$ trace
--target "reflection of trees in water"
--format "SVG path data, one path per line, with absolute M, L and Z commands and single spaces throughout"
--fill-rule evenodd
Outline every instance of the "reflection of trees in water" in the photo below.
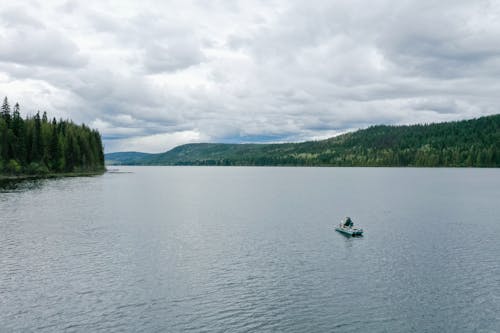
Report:
M 22 192 L 30 190 L 40 189 L 46 181 L 45 179 L 0 179 L 0 193 L 11 192 Z

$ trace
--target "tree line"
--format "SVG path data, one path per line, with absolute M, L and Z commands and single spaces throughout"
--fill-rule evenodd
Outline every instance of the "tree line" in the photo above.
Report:
M 19 104 L 17 103 L 11 108 L 7 97 L 5 97 L 0 110 L 0 173 L 7 174 L 33 174 L 91 172 L 104 170 L 104 157 L 101 137 L 99 132 L 84 125 L 77 125 L 68 120 L 49 120 L 45 111 L 41 116 L 39 111 L 33 116 L 21 117 Z
M 500 167 L 500 114 L 475 119 L 444 123 L 403 126 L 390 126 L 380 125 L 324 140 L 298 143 L 270 144 L 225 144 L 209 143 L 189 144 L 177 147 L 165 153 L 133 156 L 123 156 L 118 153 L 108 155 L 111 162 L 119 164 L 162 165 L 178 165 L 295 166 L 366 166 L 427 167 Z

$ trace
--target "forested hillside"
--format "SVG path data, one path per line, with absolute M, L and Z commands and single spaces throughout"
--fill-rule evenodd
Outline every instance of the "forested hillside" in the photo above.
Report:
M 37 174 L 83 172 L 104 170 L 104 158 L 101 137 L 98 131 L 91 129 L 84 125 L 76 125 L 70 121 L 66 121 L 53 119 L 49 121 L 46 113 L 37 112 L 34 116 L 22 118 L 20 112 L 20 107 L 17 103 L 11 108 L 6 96 L 1 107 L 0 122 L 0 174 Z
M 234 165 L 329 166 L 404 166 L 427 167 L 500 167 L 500 115 L 493 115 L 470 120 L 435 124 L 402 126 L 376 126 L 324 140 L 299 143 L 271 144 L 224 144 L 210 143 L 190 144 L 177 147 L 165 153 L 140 155 L 128 154 L 125 159 L 120 160 L 120 153 L 109 157 L 115 164 L 144 165 Z
M 106 163 L 110 165 L 116 164 L 123 165 L 127 165 L 131 163 L 132 164 L 139 159 L 143 159 L 154 155 L 156 154 L 143 153 L 139 152 L 135 152 L 131 151 L 133 152 L 123 152 L 109 153 L 105 155 Z

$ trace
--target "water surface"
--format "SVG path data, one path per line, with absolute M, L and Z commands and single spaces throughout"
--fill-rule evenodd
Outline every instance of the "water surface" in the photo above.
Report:
M 97 177 L 52 179 L 11 184 L 0 189 L 0 331 L 12 332 L 97 331 L 169 332 L 184 331 L 222 332 L 273 331 L 296 332 L 454 332 L 461 331 L 500 332 L 500 169 L 292 168 L 198 167 L 123 167 L 128 173 L 110 173 Z M 367 231 L 363 238 L 348 238 L 334 231 L 333 227 L 346 214 Z

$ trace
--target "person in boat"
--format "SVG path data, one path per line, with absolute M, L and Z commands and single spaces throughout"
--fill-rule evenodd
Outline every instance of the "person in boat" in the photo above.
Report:
M 349 227 L 350 229 L 353 225 L 353 223 L 350 217 L 346 217 L 344 223 L 344 227 Z

